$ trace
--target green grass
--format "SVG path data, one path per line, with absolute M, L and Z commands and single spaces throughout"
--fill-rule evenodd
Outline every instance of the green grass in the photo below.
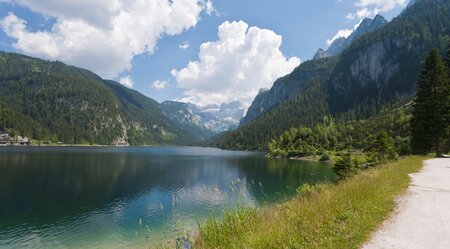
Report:
M 356 176 L 338 184 L 319 185 L 311 189 L 303 187 L 296 197 L 284 203 L 269 208 L 253 209 L 243 208 L 227 213 L 223 219 L 219 220 L 211 218 L 201 227 L 195 242 L 195 248 L 354 248 L 359 248 L 389 215 L 396 205 L 395 198 L 406 191 L 410 181 L 408 174 L 419 171 L 425 157 L 412 156 L 404 158 L 377 168 L 364 171 Z

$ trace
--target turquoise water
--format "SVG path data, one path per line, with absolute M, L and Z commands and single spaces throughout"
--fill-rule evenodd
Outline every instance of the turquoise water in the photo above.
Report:
M 305 183 L 312 184 L 333 179 L 334 175 L 330 166 L 322 163 L 276 159 L 268 159 L 261 153 L 223 151 L 209 148 L 179 147 L 169 148 L 119 148 L 101 147 L 97 148 L 47 147 L 0 147 L 0 248 L 147 248 L 173 238 L 175 233 L 187 230 L 195 230 L 197 220 L 202 221 L 212 214 L 219 216 L 224 209 L 235 207 L 237 203 L 250 206 L 259 206 L 279 201 L 294 194 L 296 187 Z

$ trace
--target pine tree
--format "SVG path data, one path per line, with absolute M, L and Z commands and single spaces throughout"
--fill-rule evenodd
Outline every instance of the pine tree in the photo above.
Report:
M 418 90 L 414 104 L 413 116 L 411 122 L 411 146 L 414 152 L 420 154 L 426 154 L 430 152 L 434 149 L 437 156 L 441 156 L 441 151 L 444 133 L 447 127 L 447 123 L 445 119 L 445 115 L 448 99 L 445 92 L 447 77 L 447 72 L 444 63 L 440 57 L 437 49 L 433 49 L 426 59 L 421 78 L 418 83 Z
M 444 152 L 449 152 L 450 150 L 450 41 L 447 46 L 447 52 L 445 60 L 445 62 L 447 70 L 447 78 L 444 89 L 444 97 L 446 102 L 446 106 L 444 108 L 444 116 L 446 124 L 445 137 L 443 138 L 447 141 L 444 141 L 445 145 L 444 146 Z
M 342 156 L 338 158 L 333 167 L 334 173 L 338 176 L 338 180 L 342 180 L 352 176 L 356 174 L 358 170 L 357 166 L 352 159 L 351 150 L 351 148 L 349 148 L 346 153 Z
M 372 147 L 373 153 L 377 154 L 378 160 L 382 162 L 387 162 L 388 160 L 392 160 L 397 158 L 398 156 L 396 152 L 395 151 L 394 139 L 390 136 L 386 130 L 382 130 L 375 138 L 373 142 Z

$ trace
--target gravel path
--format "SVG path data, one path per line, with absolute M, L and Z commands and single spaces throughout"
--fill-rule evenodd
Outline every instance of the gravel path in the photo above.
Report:
M 382 225 L 363 249 L 378 249 L 382 248 L 397 249 L 450 249 L 450 159 L 447 158 L 443 159 L 434 159 L 425 161 L 423 170 L 418 173 L 411 175 L 412 181 L 406 195 L 400 198 L 398 205 L 393 216 Z

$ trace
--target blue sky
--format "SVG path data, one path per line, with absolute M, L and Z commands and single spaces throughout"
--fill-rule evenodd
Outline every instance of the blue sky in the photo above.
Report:
M 13 51 L 51 60 L 57 60 L 89 69 L 105 78 L 112 78 L 159 101 L 176 99 L 201 104 L 229 102 L 237 99 L 248 105 L 261 87 L 270 87 L 275 79 L 288 73 L 300 63 L 311 58 L 318 48 L 327 48 L 327 42 L 341 30 L 341 34 L 346 34 L 365 17 L 371 17 L 379 13 L 389 20 L 399 14 L 406 5 L 408 0 L 175 0 L 144 0 L 140 1 L 122 0 L 40 0 L 0 0 L 0 50 Z M 219 28 L 222 35 L 218 36 Z

